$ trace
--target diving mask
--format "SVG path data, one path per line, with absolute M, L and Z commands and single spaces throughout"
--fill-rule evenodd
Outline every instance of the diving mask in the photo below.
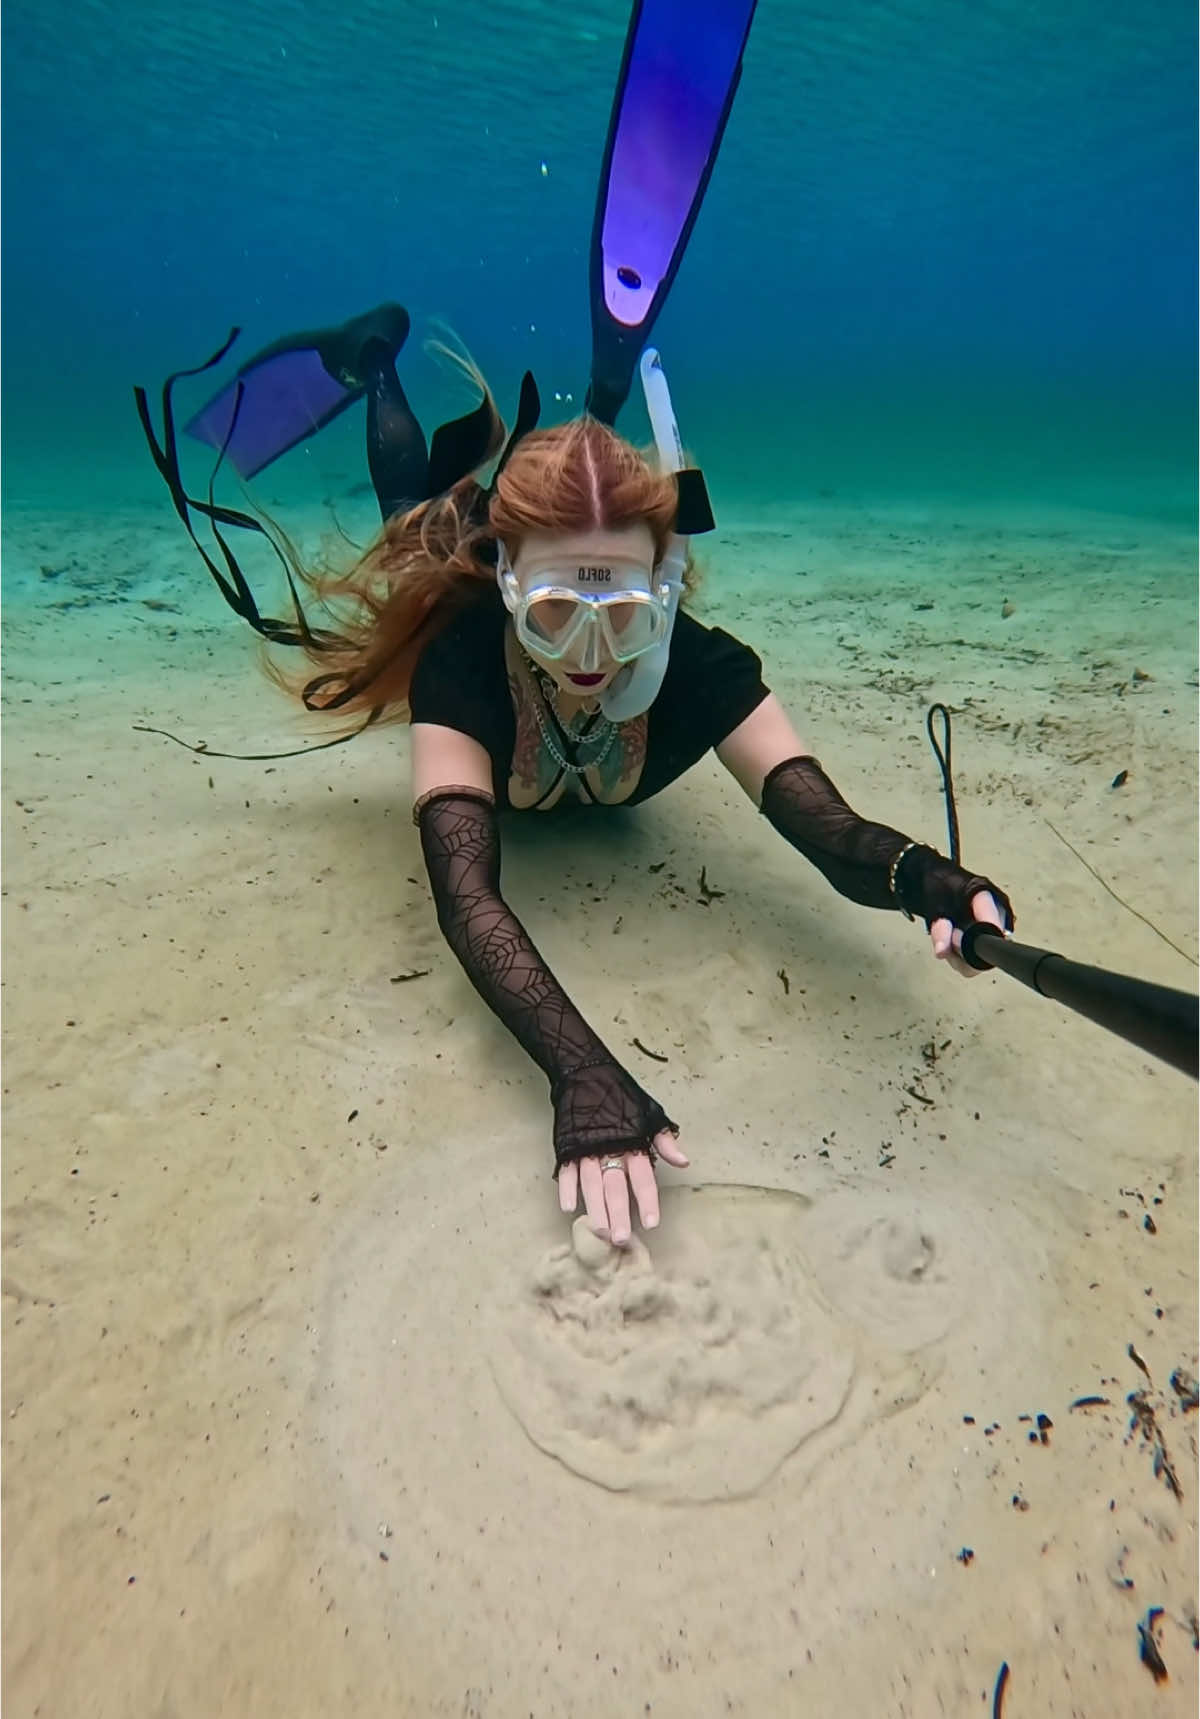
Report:
M 666 590 L 656 589 L 653 571 L 642 563 L 607 557 L 601 562 L 583 558 L 557 564 L 544 559 L 523 570 L 524 583 L 518 579 L 503 543 L 498 546 L 497 575 L 504 602 L 512 615 L 517 639 L 532 656 L 554 662 L 568 661 L 584 673 L 633 662 L 659 644 L 667 634 L 670 616 Z

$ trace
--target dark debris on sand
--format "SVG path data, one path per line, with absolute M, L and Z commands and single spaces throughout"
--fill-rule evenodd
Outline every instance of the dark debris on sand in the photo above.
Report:
M 1168 1670 L 1160 1652 L 1155 1632 L 1157 1622 L 1162 1617 L 1163 1607 L 1150 1607 L 1144 1620 L 1138 1624 L 1140 1658 L 1151 1672 L 1157 1684 L 1168 1679 Z

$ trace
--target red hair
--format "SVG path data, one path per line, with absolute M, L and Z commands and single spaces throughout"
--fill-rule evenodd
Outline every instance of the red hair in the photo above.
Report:
M 322 648 L 307 651 L 322 671 L 316 678 L 291 676 L 267 658 L 267 673 L 311 709 L 347 716 L 379 709 L 386 720 L 406 718 L 408 693 L 417 660 L 426 644 L 468 605 L 494 586 L 494 543 L 501 537 L 514 559 L 528 532 L 571 533 L 645 523 L 651 531 L 657 559 L 665 552 L 678 505 L 675 482 L 607 426 L 586 415 L 557 427 L 530 432 L 517 444 L 488 495 L 474 474 L 463 479 L 444 495 L 392 516 L 358 562 L 342 574 L 295 569 L 330 615 L 333 625 L 321 628 Z M 491 454 L 503 443 L 504 426 L 496 412 Z

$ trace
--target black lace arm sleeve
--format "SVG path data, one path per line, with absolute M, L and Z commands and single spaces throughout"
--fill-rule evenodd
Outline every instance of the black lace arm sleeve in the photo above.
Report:
M 568 1161 L 598 1154 L 651 1150 L 654 1135 L 664 1129 L 678 1132 L 658 1104 L 629 1076 L 571 1002 L 500 893 L 500 847 L 495 807 L 482 796 L 463 789 L 425 797 L 415 813 L 441 930 L 478 993 L 548 1077 L 553 1107 L 556 1168 Z
M 943 916 L 964 930 L 973 922 L 970 900 L 981 891 L 991 891 L 1011 930 L 1015 920 L 1008 896 L 987 878 L 968 872 L 930 847 L 915 842 L 894 829 L 862 819 L 849 806 L 814 757 L 792 757 L 774 768 L 764 782 L 760 809 L 774 827 L 846 897 L 869 907 L 899 909 L 928 923 Z

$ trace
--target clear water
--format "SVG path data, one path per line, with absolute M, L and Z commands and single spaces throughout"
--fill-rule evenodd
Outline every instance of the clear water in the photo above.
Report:
M 657 330 L 685 431 L 725 509 L 836 494 L 899 500 L 947 497 L 1015 508 L 1050 501 L 1189 522 L 1196 502 L 1196 15 L 1184 0 L 1135 9 L 1106 0 L 802 4 L 761 0 L 723 152 L 684 266 Z M 526 366 L 564 417 L 587 385 L 587 256 L 595 183 L 628 13 L 625 0 L 573 4 L 301 0 L 182 7 L 167 0 L 24 0 L 3 13 L 4 493 L 9 507 L 167 507 L 136 427 L 130 387 L 204 358 L 240 322 L 243 356 L 288 329 L 339 320 L 387 297 L 450 323 L 484 366 L 510 412 Z M 272 493 L 364 478 L 357 415 L 272 473 Z M 423 411 L 464 408 L 413 341 L 404 376 Z
M 409 816 L 403 729 L 283 764 L 220 757 L 283 752 L 329 736 L 257 671 L 253 634 L 228 612 L 176 521 L 138 429 L 131 389 L 203 360 L 241 323 L 241 352 L 396 297 L 415 317 L 401 372 L 427 426 L 471 403 L 420 348 L 439 316 L 470 346 L 510 416 L 527 366 L 553 414 L 578 410 L 588 378 L 588 235 L 630 0 L 9 0 L 3 11 L 4 1111 L 5 1713 L 611 1719 L 611 1715 L 984 1714 L 1003 1658 L 1011 1719 L 1150 1712 L 1137 1620 L 1158 1604 L 1171 1683 L 1153 1693 L 1155 1719 L 1196 1712 L 1194 1505 L 1170 1369 L 1196 1370 L 1196 1118 L 1192 1085 L 1014 981 L 961 985 L 928 957 L 922 927 L 842 901 L 711 762 L 628 816 L 509 820 L 504 890 L 577 1005 L 670 1113 L 715 1207 L 671 1187 L 655 1249 L 694 1236 L 703 1272 L 638 1357 L 643 1387 L 680 1401 L 661 1422 L 612 1385 L 606 1328 L 561 1319 L 588 1347 L 543 1343 L 529 1319 L 534 1266 L 568 1237 L 550 1177 L 551 1113 L 541 1075 L 470 990 L 436 925 Z M 947 824 L 923 718 L 934 697 L 952 706 L 964 860 L 1011 892 L 1022 940 L 1188 991 L 1196 986 L 1196 0 L 760 0 L 741 88 L 703 213 L 655 337 L 719 516 L 702 610 L 762 653 L 767 680 L 856 809 L 943 847 Z M 329 515 L 372 529 L 360 406 L 265 473 L 253 492 L 308 545 Z M 650 1503 L 664 1452 L 742 1451 L 800 1425 L 803 1444 L 758 1496 L 714 1507 Z M 1177 1506 L 1122 1401 L 1134 1389 L 1154 1403 L 1187 1495 Z M 246 560 L 266 613 L 288 613 L 268 552 Z M 778 1384 L 760 1338 L 762 1311 L 791 1347 Z M 1031 1449 L 1016 1415 L 1046 1409 L 1054 1447 Z M 728 1385 L 686 1359 L 701 1313 L 716 1366 Z M 1109 1410 L 1069 1412 L 1101 1379 Z M 201 489 L 210 458 L 189 445 L 187 475 Z

